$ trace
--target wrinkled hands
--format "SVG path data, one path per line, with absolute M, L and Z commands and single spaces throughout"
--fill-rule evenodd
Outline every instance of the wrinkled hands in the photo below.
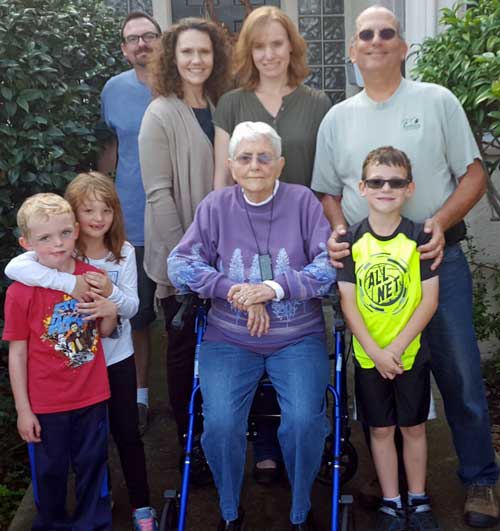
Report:
M 338 242 L 339 236 L 342 236 L 346 234 L 346 228 L 342 225 L 338 225 L 331 235 L 327 243 L 328 251 L 331 263 L 334 268 L 340 269 L 344 267 L 342 260 L 344 258 L 350 254 L 349 243 L 345 242 Z
M 247 324 L 247 328 L 251 336 L 255 336 L 260 337 L 268 333 L 270 325 L 270 319 L 268 314 L 264 303 L 258 303 L 254 304 L 247 308 L 248 315 Z
M 261 337 L 269 332 L 270 323 L 270 319 L 265 306 L 265 303 L 275 298 L 276 294 L 272 288 L 263 283 L 257 284 L 242 283 L 233 285 L 228 292 L 227 299 L 230 304 L 239 311 L 248 312 L 247 327 L 251 336 Z
M 268 302 L 276 297 L 275 291 L 267 285 L 263 283 L 258 284 L 243 283 L 239 284 L 236 284 L 231 287 L 227 295 L 227 300 L 232 306 L 241 311 L 248 311 L 249 307 L 255 304 Z
M 424 232 L 432 234 L 431 239 L 425 244 L 418 247 L 417 249 L 421 254 L 420 258 L 425 260 L 428 259 L 434 259 L 430 269 L 434 271 L 439 265 L 443 259 L 445 242 L 445 238 L 443 229 L 440 223 L 434 218 L 425 219 L 424 228 Z
M 30 410 L 26 410 L 18 412 L 17 425 L 18 432 L 20 436 L 25 442 L 30 443 L 36 443 L 41 441 L 41 426 L 35 414 Z

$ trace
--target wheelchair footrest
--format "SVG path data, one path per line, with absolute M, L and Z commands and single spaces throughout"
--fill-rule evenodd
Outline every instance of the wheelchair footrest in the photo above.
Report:
M 178 491 L 173 489 L 166 489 L 163 494 L 163 498 L 168 500 L 169 499 L 177 499 L 179 495 Z
M 352 495 L 346 494 L 340 496 L 339 503 L 342 505 L 352 505 L 354 500 Z

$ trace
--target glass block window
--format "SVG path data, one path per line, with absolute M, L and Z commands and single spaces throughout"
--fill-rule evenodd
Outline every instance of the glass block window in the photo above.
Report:
M 345 36 L 344 13 L 344 0 L 299 0 L 299 31 L 308 44 L 308 63 L 310 70 L 310 74 L 305 82 L 309 86 L 324 90 L 331 100 L 336 103 L 345 99 L 346 73 L 345 68 Z
M 129 12 L 136 11 L 142 11 L 146 12 L 151 15 L 153 14 L 152 0 L 106 0 L 105 3 L 114 8 L 116 14 L 120 16 L 125 17 Z

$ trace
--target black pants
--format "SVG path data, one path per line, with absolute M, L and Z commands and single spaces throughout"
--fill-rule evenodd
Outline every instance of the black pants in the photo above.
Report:
M 32 527 L 33 531 L 111 531 L 111 512 L 107 487 L 107 443 L 108 435 L 106 401 L 89 406 L 64 412 L 41 414 L 36 414 L 42 429 L 42 442 L 28 444 L 31 464 L 33 491 L 38 513 Z M 76 508 L 71 518 L 66 511 L 66 501 L 68 474 L 70 465 L 75 474 Z
M 149 489 L 147 479 L 144 448 L 138 429 L 138 416 L 136 398 L 136 374 L 134 356 L 129 357 L 108 367 L 108 374 L 111 392 L 111 397 L 109 401 L 109 416 L 110 430 L 118 450 L 131 505 L 134 509 L 149 506 Z
M 172 327 L 171 322 L 181 305 L 174 295 L 160 300 L 164 313 L 166 331 L 168 335 L 168 342 L 166 354 L 167 378 L 169 401 L 175 418 L 179 440 L 182 445 L 183 435 L 188 431 L 188 408 L 192 387 L 194 367 L 194 358 L 196 342 L 195 327 L 195 312 L 184 315 L 184 326 L 179 330 Z

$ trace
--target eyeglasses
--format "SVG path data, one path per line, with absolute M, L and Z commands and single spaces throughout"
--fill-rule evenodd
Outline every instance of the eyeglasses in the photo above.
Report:
M 145 44 L 150 44 L 159 37 L 158 33 L 152 32 L 147 32 L 141 35 L 130 35 L 124 38 L 124 41 L 126 44 L 136 46 L 141 38 Z
M 368 188 L 373 189 L 382 189 L 387 182 L 391 189 L 402 189 L 409 185 L 409 179 L 393 178 L 386 179 L 378 178 L 373 178 L 371 179 L 365 179 L 364 182 Z
M 358 34 L 359 39 L 365 42 L 368 42 L 374 39 L 376 32 L 381 39 L 386 41 L 391 40 L 395 37 L 397 33 L 394 28 L 384 28 L 380 30 L 367 29 L 361 30 Z
M 273 161 L 277 159 L 270 154 L 265 152 L 256 154 L 256 158 L 259 165 L 269 165 Z M 253 155 L 249 154 L 241 154 L 234 159 L 238 164 L 243 166 L 247 166 L 251 163 L 253 159 Z

